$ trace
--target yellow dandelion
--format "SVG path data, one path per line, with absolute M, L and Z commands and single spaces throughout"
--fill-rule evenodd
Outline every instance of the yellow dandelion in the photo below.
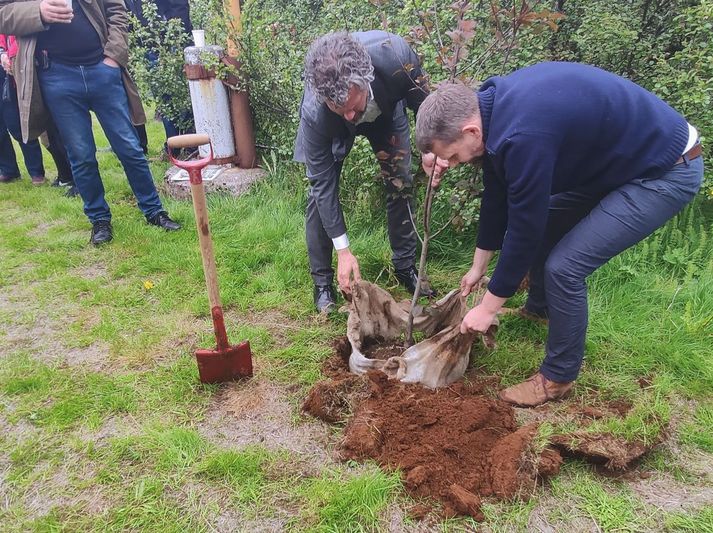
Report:
M 143 282 L 143 286 L 146 291 L 148 291 L 154 288 L 154 283 L 150 280 L 146 280 Z

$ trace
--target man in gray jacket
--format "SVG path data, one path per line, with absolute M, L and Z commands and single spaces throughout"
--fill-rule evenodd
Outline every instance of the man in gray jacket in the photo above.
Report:
M 300 122 L 297 135 L 294 160 L 305 163 L 310 186 L 306 214 L 306 235 L 311 274 L 315 285 L 314 298 L 318 312 L 329 312 L 335 308 L 335 295 L 333 287 L 332 248 L 338 250 L 337 279 L 341 290 L 348 292 L 351 279 L 360 280 L 358 261 L 350 251 L 343 213 L 339 200 L 339 175 L 357 134 L 366 136 L 379 162 L 387 193 L 388 232 L 397 279 L 413 293 L 418 275 L 414 265 L 416 250 L 416 235 L 410 220 L 409 206 L 413 207 L 410 136 L 406 105 L 415 113 L 429 92 L 417 57 L 402 37 L 382 31 L 328 34 L 316 40 L 309 49 L 305 62 L 305 90 L 300 109 Z M 431 153 L 424 157 L 424 169 L 432 168 L 435 158 Z M 422 295 L 432 296 L 435 292 L 427 284 L 421 288 Z

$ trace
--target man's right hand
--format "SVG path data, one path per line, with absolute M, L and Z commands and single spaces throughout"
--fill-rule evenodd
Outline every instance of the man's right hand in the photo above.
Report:
M 42 22 L 46 24 L 59 23 L 70 23 L 73 18 L 73 10 L 68 5 L 66 0 L 42 0 L 40 4 L 40 13 Z
M 435 154 L 430 152 L 422 154 L 422 167 L 429 178 L 433 172 L 432 185 L 434 188 L 438 188 L 443 174 L 449 167 L 448 161 L 437 157 Z M 434 165 L 435 167 L 435 173 L 434 170 Z
M 340 290 L 347 294 L 351 294 L 351 289 L 350 284 L 353 277 L 353 281 L 360 281 L 361 279 L 358 262 L 356 258 L 351 252 L 349 248 L 345 248 L 337 251 L 337 280 Z

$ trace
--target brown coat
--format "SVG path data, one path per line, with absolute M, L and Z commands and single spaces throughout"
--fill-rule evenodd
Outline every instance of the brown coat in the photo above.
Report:
M 23 140 L 35 139 L 44 131 L 47 112 L 43 102 L 37 76 L 34 58 L 38 32 L 48 30 L 40 15 L 40 0 L 0 0 L 0 33 L 16 36 L 19 49 L 13 68 L 17 87 L 20 118 Z M 128 97 L 130 116 L 134 124 L 144 124 L 146 118 L 137 89 L 127 70 L 128 58 L 128 16 L 123 0 L 73 0 L 81 3 L 88 19 L 98 34 L 104 47 L 104 55 L 114 60 L 121 66 L 124 86 Z

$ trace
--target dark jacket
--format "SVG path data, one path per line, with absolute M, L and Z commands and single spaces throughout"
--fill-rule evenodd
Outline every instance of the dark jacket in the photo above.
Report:
M 485 188 L 481 205 L 478 247 L 487 250 L 502 250 L 488 289 L 497 296 L 508 297 L 513 295 L 530 266 L 545 231 L 551 194 L 579 190 L 602 196 L 636 178 L 655 179 L 672 167 L 685 149 L 689 133 L 686 120 L 667 104 L 651 93 L 630 81 L 592 66 L 570 63 L 541 63 L 515 72 L 507 76 L 488 79 L 478 91 L 486 151 L 483 163 Z
M 339 162 L 343 161 L 350 149 L 355 136 L 371 129 L 377 128 L 383 131 L 390 131 L 395 110 L 404 103 L 415 113 L 427 95 L 419 60 L 403 38 L 383 31 L 374 30 L 365 32 L 358 32 L 350 34 L 365 46 L 370 56 L 374 69 L 375 80 L 371 84 L 375 100 L 382 112 L 373 124 L 363 124 L 356 126 L 334 113 L 324 103 L 318 103 L 311 90 L 305 89 L 300 109 L 300 121 L 295 146 L 294 160 L 306 164 L 307 176 L 313 188 L 312 193 L 316 201 L 324 228 L 330 238 L 335 238 L 345 233 L 346 229 L 338 198 Z

